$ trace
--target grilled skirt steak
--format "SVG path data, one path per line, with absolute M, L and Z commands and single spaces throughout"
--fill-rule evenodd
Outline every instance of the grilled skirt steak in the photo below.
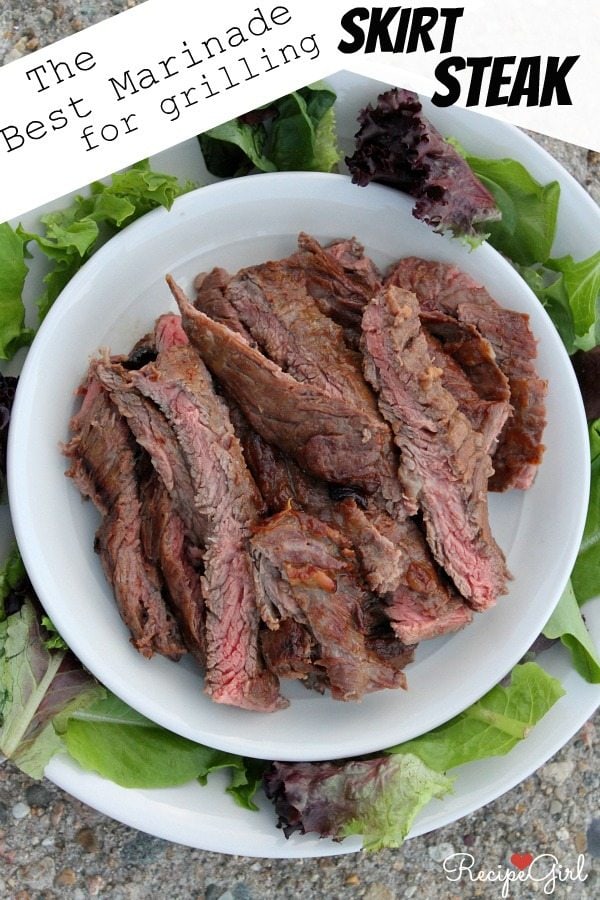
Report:
M 512 412 L 504 426 L 494 458 L 494 473 L 490 480 L 490 490 L 501 491 L 511 488 L 527 489 L 532 483 L 543 454 L 542 436 L 546 422 L 545 403 L 547 383 L 537 375 L 534 362 L 537 354 L 536 343 L 528 324 L 528 316 L 500 306 L 483 288 L 454 266 L 410 257 L 397 263 L 387 276 L 386 282 L 415 292 L 422 310 L 429 313 L 444 313 L 476 328 L 492 347 L 498 364 L 508 379 L 510 389 Z
M 205 691 L 216 701 L 265 713 L 288 706 L 279 693 L 279 678 L 291 678 L 340 700 L 360 700 L 367 692 L 407 686 L 404 671 L 418 642 L 458 630 L 505 592 L 509 573 L 488 524 L 487 490 L 529 486 L 541 458 L 546 384 L 534 371 L 536 347 L 525 316 L 500 308 L 481 287 L 451 266 L 414 259 L 402 260 L 384 278 L 356 240 L 337 240 L 326 246 L 300 233 L 297 252 L 284 259 L 245 268 L 233 275 L 218 267 L 196 277 L 194 307 L 169 275 L 167 280 L 182 315 L 164 314 L 126 357 L 101 356 L 90 364 L 81 407 L 71 424 L 74 434 L 64 451 L 72 463 L 67 473 L 103 515 L 95 545 L 136 648 L 149 657 L 155 651 L 176 659 L 188 648 L 205 669 Z
M 341 700 L 358 700 L 367 692 L 384 688 L 405 686 L 405 678 L 399 666 L 378 656 L 368 644 L 364 608 L 369 596 L 360 585 L 354 552 L 350 543 L 340 532 L 317 519 L 299 511 L 288 509 L 274 516 L 256 529 L 251 541 L 254 574 L 261 616 L 270 629 L 277 631 L 288 618 L 308 630 L 316 646 L 311 652 L 316 669 L 325 671 L 333 698 Z M 404 663 L 407 648 L 401 647 Z
M 120 613 L 132 636 L 132 644 L 145 656 L 150 657 L 155 652 L 177 660 L 185 651 L 177 625 L 165 604 L 161 591 L 161 580 L 154 564 L 144 555 L 141 540 L 141 504 L 138 484 L 137 451 L 131 432 L 97 379 L 93 364 L 81 391 L 83 398 L 81 408 L 69 424 L 74 435 L 63 450 L 72 463 L 66 474 L 74 480 L 84 497 L 90 497 L 104 518 L 97 532 L 95 545 L 108 581 L 112 585 Z
M 487 480 L 491 470 L 490 458 L 484 448 L 482 436 L 473 429 L 441 382 L 441 371 L 433 365 L 419 321 L 417 297 L 390 284 L 369 303 L 362 320 L 366 376 L 378 393 L 381 411 L 392 426 L 400 450 L 403 483 L 411 489 L 414 500 L 422 511 L 427 538 L 435 558 L 450 576 L 461 593 L 475 609 L 486 609 L 505 591 L 507 575 L 503 556 L 490 533 L 487 508 Z

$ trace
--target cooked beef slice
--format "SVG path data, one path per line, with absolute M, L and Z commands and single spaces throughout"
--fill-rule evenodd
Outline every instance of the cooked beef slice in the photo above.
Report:
M 371 389 L 366 384 L 362 373 L 359 354 L 346 347 L 341 328 L 331 319 L 322 313 L 314 300 L 307 291 L 305 273 L 302 268 L 293 266 L 290 260 L 282 259 L 242 270 L 229 281 L 224 295 L 235 310 L 239 319 L 259 348 L 266 356 L 299 381 L 308 381 L 335 398 L 346 398 L 362 405 L 374 415 L 373 428 L 381 428 L 381 421 Z
M 247 545 L 249 530 L 261 511 L 258 492 L 247 469 L 224 402 L 215 392 L 211 377 L 198 355 L 186 339 L 177 316 L 163 317 L 156 338 L 160 351 L 155 362 L 137 371 L 127 372 L 101 366 L 100 377 L 115 396 L 115 401 L 131 408 L 131 396 L 143 400 L 164 417 L 182 455 L 192 489 L 186 500 L 183 518 L 193 517 L 195 534 L 203 548 L 204 574 L 201 581 L 206 613 L 205 636 L 206 660 L 205 690 L 214 701 L 256 710 L 269 711 L 282 707 L 286 702 L 279 695 L 277 678 L 265 668 L 258 645 L 258 615 Z M 181 494 L 176 490 L 171 495 L 179 514 Z M 131 426 L 138 437 L 138 418 L 131 416 Z
M 428 312 L 441 312 L 454 317 L 463 323 L 474 326 L 493 348 L 497 363 L 508 379 L 512 409 L 501 434 L 494 458 L 494 473 L 490 480 L 490 489 L 500 491 L 512 488 L 527 489 L 533 481 L 544 450 L 542 439 L 546 422 L 545 401 L 547 382 L 537 375 L 534 362 L 537 354 L 536 342 L 530 329 L 527 315 L 500 306 L 483 287 L 476 284 L 471 277 L 451 265 L 423 260 L 411 257 L 397 263 L 387 276 L 387 282 L 415 292 L 422 310 Z
M 169 492 L 177 512 L 184 522 L 190 540 L 199 546 L 203 543 L 207 526 L 196 508 L 194 487 L 188 467 L 175 435 L 166 418 L 154 403 L 139 394 L 133 387 L 129 379 L 129 372 L 117 362 L 105 359 L 94 363 L 98 377 L 121 414 L 126 420 L 138 443 L 148 454 L 156 471 Z
M 466 417 L 474 429 L 482 434 L 487 452 L 493 455 L 497 445 L 497 441 L 511 408 L 507 401 L 490 401 L 482 399 L 463 369 L 441 343 L 424 327 L 424 332 L 433 364 L 441 370 L 441 381 L 444 387 L 457 401 L 458 408 Z
M 317 519 L 297 510 L 287 509 L 268 520 L 257 528 L 250 542 L 258 600 L 262 619 L 275 632 L 285 620 L 290 619 L 309 630 L 317 646 L 313 652 L 315 668 L 325 670 L 333 698 L 341 700 L 358 700 L 367 692 L 384 688 L 405 686 L 405 678 L 397 666 L 381 658 L 368 646 L 364 618 L 364 607 L 369 597 L 359 582 L 354 552 L 350 543 L 340 532 Z
M 346 339 L 350 346 L 357 346 L 357 339 L 360 335 L 360 324 L 365 306 L 381 286 L 381 277 L 370 258 L 365 256 L 362 246 L 356 241 L 337 241 L 323 248 L 316 239 L 302 232 L 299 237 L 299 252 L 291 258 L 294 263 L 304 270 L 308 292 L 315 300 L 322 312 L 343 327 Z
M 342 399 L 333 401 L 331 396 L 309 382 L 299 382 L 249 344 L 239 335 L 195 309 L 172 279 L 167 279 L 181 310 L 184 329 L 209 368 L 237 403 L 252 426 L 268 443 L 276 445 L 312 474 L 326 481 L 355 486 L 368 493 L 382 492 L 392 510 L 402 504 L 402 494 L 398 481 L 389 477 L 389 432 L 386 426 L 374 428 L 371 414 Z
M 176 622 L 166 607 L 161 591 L 161 582 L 155 566 L 144 555 L 141 542 L 141 509 L 136 466 L 137 449 L 129 428 L 97 379 L 93 364 L 81 391 L 83 398 L 81 407 L 70 423 L 73 436 L 63 450 L 72 463 L 66 474 L 74 480 L 83 495 L 92 499 L 104 518 L 97 532 L 95 545 L 108 581 L 112 585 L 120 613 L 132 636 L 132 643 L 144 656 L 151 657 L 156 652 L 177 660 L 185 651 Z
M 334 241 L 324 247 L 325 253 L 341 265 L 345 273 L 352 276 L 355 285 L 359 285 L 367 298 L 378 291 L 382 283 L 382 275 L 370 257 L 365 255 L 364 248 L 355 238 Z M 314 239 L 305 233 L 300 233 L 298 242 L 301 250 L 310 250 L 315 246 Z
M 290 502 L 299 508 L 339 528 L 352 539 L 354 547 L 360 559 L 363 574 L 372 590 L 384 592 L 393 591 L 397 586 L 405 566 L 402 550 L 381 534 L 352 498 L 337 501 L 332 499 L 327 484 L 312 477 L 299 468 L 297 464 L 278 449 L 268 444 L 247 425 L 241 440 L 247 462 L 271 514 L 283 510 Z M 235 422 L 237 432 L 239 422 Z
M 172 313 L 162 314 L 156 321 L 153 334 L 154 344 L 158 353 L 164 353 L 172 348 L 189 345 L 189 341 L 182 327 L 181 320 L 179 316 Z
M 211 318 L 225 325 L 231 330 L 243 335 L 249 343 L 253 343 L 251 336 L 240 320 L 237 312 L 225 295 L 226 289 L 231 277 L 224 269 L 217 267 L 207 273 L 200 273 L 193 282 L 196 293 L 195 306 Z
M 442 607 L 435 602 L 435 598 L 423 591 L 413 593 L 401 586 L 387 603 L 386 612 L 395 633 L 403 643 L 414 644 L 460 630 L 472 620 L 472 611 L 461 598 L 454 595 Z
M 314 658 L 317 647 L 314 638 L 306 627 L 290 618 L 286 618 L 280 622 L 277 630 L 261 629 L 260 634 L 260 646 L 267 665 L 276 674 L 281 678 L 300 679 L 305 680 L 315 672 Z
M 472 620 L 473 612 L 434 561 L 417 522 L 409 518 L 403 521 L 393 520 L 385 514 L 379 512 L 371 516 L 374 527 L 397 547 L 404 561 L 402 576 L 395 590 L 385 596 L 382 609 L 397 637 L 405 644 L 409 645 L 458 630 Z
M 435 558 L 450 576 L 459 590 L 473 608 L 484 609 L 492 605 L 500 594 L 505 592 L 507 575 L 503 555 L 493 538 L 489 527 L 487 504 L 487 482 L 491 469 L 490 457 L 485 450 L 482 436 L 472 428 L 451 395 L 441 384 L 441 371 L 433 365 L 419 321 L 417 297 L 412 293 L 389 284 L 369 303 L 362 320 L 366 377 L 378 392 L 381 411 L 391 425 L 400 450 L 404 484 L 422 511 L 428 541 Z
M 402 640 L 393 628 L 384 602 L 380 596 L 370 592 L 366 597 L 362 605 L 361 630 L 365 637 L 367 649 L 388 665 L 398 670 L 404 669 L 413 660 L 416 647 L 416 642 L 408 644 Z
M 440 311 L 434 311 L 423 308 L 420 303 L 419 316 L 423 327 L 426 333 L 436 338 L 441 344 L 445 352 L 450 355 L 468 377 L 473 389 L 482 400 L 510 404 L 510 388 L 508 379 L 499 366 L 493 349 L 489 341 L 481 335 L 476 327 Z
M 205 647 L 204 624 L 205 613 L 199 573 L 191 561 L 183 521 L 175 511 L 170 495 L 150 464 L 141 481 L 141 538 L 145 555 L 156 567 L 162 577 L 168 596 L 169 604 L 178 622 L 186 647 L 203 667 L 205 662 Z
M 231 421 L 243 451 L 244 458 L 258 488 L 269 514 L 273 514 L 282 510 L 292 503 L 297 507 L 308 511 L 317 509 L 330 502 L 328 484 L 311 476 L 275 446 L 268 443 L 253 429 L 237 404 L 228 397 L 228 403 Z

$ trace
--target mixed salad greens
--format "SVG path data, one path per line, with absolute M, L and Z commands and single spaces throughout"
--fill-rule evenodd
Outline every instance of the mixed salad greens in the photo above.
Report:
M 261 783 L 274 802 L 285 832 L 314 830 L 336 839 L 359 833 L 367 850 L 401 845 L 418 811 L 433 797 L 441 798 L 453 789 L 449 770 L 471 761 L 509 752 L 563 695 L 562 686 L 531 658 L 514 668 L 508 684 L 497 686 L 451 721 L 413 740 L 362 759 L 340 763 L 307 763 L 294 768 L 295 790 L 286 779 L 286 764 L 247 759 L 196 744 L 153 724 L 113 695 L 84 670 L 43 612 L 15 547 L 0 570 L 0 750 L 31 777 L 41 777 L 51 756 L 65 751 L 83 767 L 126 787 L 164 787 L 194 780 L 204 783 L 212 771 L 225 768 L 230 773 L 229 794 L 245 809 L 256 809 L 255 794 Z M 194 186 L 155 171 L 144 161 L 90 188 L 89 194 L 40 219 L 40 234 L 0 224 L 0 358 L 8 359 L 33 339 L 37 327 L 64 286 L 104 240 L 157 205 L 169 208 L 177 196 Z M 551 257 L 561 188 L 556 182 L 541 186 L 517 160 L 472 157 L 453 140 L 448 152 L 460 153 L 497 203 L 502 218 L 485 217 L 487 240 L 513 263 L 546 308 L 570 353 L 587 353 L 600 343 L 600 251 L 584 261 Z M 334 119 L 335 93 L 320 83 L 303 89 L 198 137 L 209 170 L 223 178 L 248 172 L 295 168 L 330 171 L 339 158 Z M 600 593 L 600 419 L 590 422 L 592 481 L 590 504 L 582 544 L 570 581 L 543 633 L 549 642 L 559 639 L 569 649 L 574 667 L 586 680 L 600 684 L 600 662 L 579 608 Z M 28 324 L 23 299 L 31 243 L 51 261 L 43 291 L 37 300 L 38 322 Z M 16 379 L 0 376 L 0 435 L 4 449 Z M 468 230 L 471 242 L 478 218 L 476 209 Z M 417 127 L 426 133 L 429 124 L 424 117 Z

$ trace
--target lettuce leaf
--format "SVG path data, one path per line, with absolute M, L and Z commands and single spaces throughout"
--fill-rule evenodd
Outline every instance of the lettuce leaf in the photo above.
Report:
M 544 636 L 550 639 L 559 639 L 569 649 L 574 667 L 582 677 L 591 683 L 600 683 L 600 660 L 584 621 L 570 580 L 543 631 Z
M 223 768 L 231 769 L 231 782 L 227 790 L 240 805 L 248 809 L 257 809 L 252 799 L 262 776 L 262 764 L 244 760 L 242 757 L 207 747 L 170 732 L 149 720 L 109 692 L 93 704 L 60 717 L 55 724 L 68 752 L 84 769 L 96 772 L 103 777 L 127 788 L 156 788 L 180 785 L 195 779 L 204 785 L 209 774 Z
M 600 251 L 583 260 L 575 261 L 570 255 L 555 259 L 551 258 L 545 261 L 545 265 L 527 266 L 515 266 L 519 272 L 542 303 L 553 321 L 569 354 L 573 354 L 577 350 L 589 350 L 598 344 L 600 321 Z
M 590 424 L 589 431 L 591 458 L 591 474 L 590 501 L 581 545 L 572 574 L 572 584 L 577 600 L 580 605 L 600 594 L 600 418 Z
M 337 841 L 353 834 L 362 834 L 364 850 L 401 847 L 418 812 L 433 798 L 441 798 L 452 790 L 452 780 L 430 769 L 416 755 L 407 755 L 346 761 L 342 763 L 273 763 L 265 775 L 265 790 L 268 798 L 274 802 L 279 824 L 288 838 L 294 831 L 318 833 L 320 837 L 329 837 Z
M 600 320 L 600 250 L 590 257 L 576 262 L 571 255 L 545 261 L 546 268 L 560 273 L 557 281 L 565 295 L 573 317 L 573 324 L 575 335 L 574 344 L 577 349 L 588 350 L 594 347 L 598 342 L 598 328 Z
M 502 215 L 500 221 L 491 221 L 486 226 L 489 244 L 520 265 L 531 265 L 535 263 L 543 263 L 549 258 L 556 231 L 556 224 L 560 194 L 560 184 L 555 181 L 543 185 L 536 181 L 522 164 L 512 159 L 491 159 L 473 156 L 467 153 L 466 158 L 468 165 L 494 197 Z
M 33 330 L 25 326 L 25 310 L 22 295 L 28 268 L 25 263 L 26 241 L 6 223 L 0 225 L 0 359 L 11 359 L 18 349 L 29 344 L 34 336 Z
M 15 544 L 11 549 L 8 556 L 0 570 L 0 623 L 4 622 L 9 612 L 7 609 L 7 602 L 14 592 L 21 589 L 21 587 L 26 580 L 26 572 L 18 549 Z
M 375 851 L 385 848 L 397 848 L 403 843 L 419 811 L 435 798 L 440 799 L 452 791 L 452 780 L 430 769 L 418 757 L 411 754 L 404 754 L 392 760 L 396 765 L 386 765 L 383 780 L 381 775 L 371 783 L 365 784 L 363 792 L 357 796 L 357 807 L 355 816 L 344 824 L 340 834 L 344 836 L 362 834 L 364 850 Z
M 271 172 L 276 171 L 332 171 L 339 158 L 335 129 L 334 104 L 336 95 L 325 83 L 317 82 L 286 95 L 275 101 L 207 131 L 198 136 L 207 169 L 218 177 L 232 177 L 247 174 L 253 171 Z
M 105 690 L 85 671 L 70 652 L 49 650 L 44 643 L 45 637 L 36 608 L 31 600 L 26 599 L 19 610 L 0 623 L 0 750 L 23 771 L 35 778 L 41 777 L 48 761 L 61 747 L 61 742 L 55 731 L 53 723 L 56 717 L 87 705 Z
M 135 219 L 160 206 L 169 209 L 177 197 L 194 187 L 192 183 L 180 184 L 175 176 L 152 171 L 147 160 L 142 160 L 126 171 L 113 175 L 109 184 L 98 182 L 92 183 L 89 196 L 77 196 L 67 208 L 49 213 L 40 218 L 45 230 L 41 235 L 18 228 L 16 234 L 23 243 L 35 242 L 40 250 L 53 264 L 44 280 L 46 287 L 37 301 L 40 320 L 44 318 L 55 299 L 78 270 L 101 244 Z
M 390 754 L 414 754 L 435 772 L 444 772 L 457 766 L 476 760 L 508 753 L 518 742 L 526 737 L 534 726 L 564 693 L 560 683 L 533 661 L 517 666 L 512 670 L 510 684 L 506 687 L 497 685 L 477 702 L 443 725 L 415 739 L 390 748 L 386 752 Z

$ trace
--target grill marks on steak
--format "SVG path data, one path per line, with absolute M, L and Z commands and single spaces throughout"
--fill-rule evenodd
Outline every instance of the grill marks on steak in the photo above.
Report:
M 417 300 L 414 294 L 389 285 L 369 303 L 362 322 L 365 358 L 365 374 L 378 393 L 381 411 L 392 426 L 400 450 L 403 479 L 422 511 L 428 541 L 436 559 L 451 577 L 461 593 L 475 610 L 487 608 L 504 592 L 507 575 L 502 554 L 490 532 L 487 513 L 487 479 L 491 470 L 490 459 L 483 445 L 483 440 L 457 408 L 456 402 L 440 382 L 440 370 L 433 365 L 419 321 Z
M 497 363 L 508 379 L 512 409 L 501 434 L 494 458 L 494 473 L 490 481 L 490 489 L 500 491 L 512 488 L 526 489 L 532 484 L 543 454 L 542 435 L 546 423 L 545 402 L 547 383 L 537 375 L 534 362 L 537 354 L 536 343 L 528 324 L 528 316 L 500 306 L 483 287 L 476 284 L 470 277 L 453 266 L 410 257 L 399 262 L 388 275 L 387 282 L 415 292 L 422 310 L 434 313 L 443 313 L 475 328 L 491 344 Z
M 367 692 L 380 689 L 405 686 L 405 677 L 396 664 L 377 655 L 369 644 L 368 628 L 365 623 L 365 605 L 369 597 L 359 583 L 354 553 L 350 543 L 340 532 L 317 519 L 297 510 L 289 509 L 274 516 L 257 528 L 250 542 L 258 600 L 263 620 L 274 632 L 290 619 L 306 630 L 314 642 L 314 648 L 302 650 L 314 657 L 314 666 L 325 673 L 333 697 L 340 700 L 358 700 Z M 407 648 L 401 648 L 405 658 Z M 288 632 L 292 626 L 284 625 Z
M 144 555 L 141 540 L 141 505 L 138 486 L 137 451 L 129 429 L 97 379 L 92 367 L 82 388 L 83 398 L 81 408 L 71 421 L 73 436 L 63 450 L 72 463 L 66 474 L 74 480 L 84 497 L 90 497 L 104 518 L 97 532 L 95 545 L 107 578 L 112 585 L 120 613 L 131 634 L 132 643 L 145 656 L 150 657 L 156 652 L 177 660 L 185 651 L 177 625 L 165 604 L 161 590 L 161 580 L 156 568 Z

